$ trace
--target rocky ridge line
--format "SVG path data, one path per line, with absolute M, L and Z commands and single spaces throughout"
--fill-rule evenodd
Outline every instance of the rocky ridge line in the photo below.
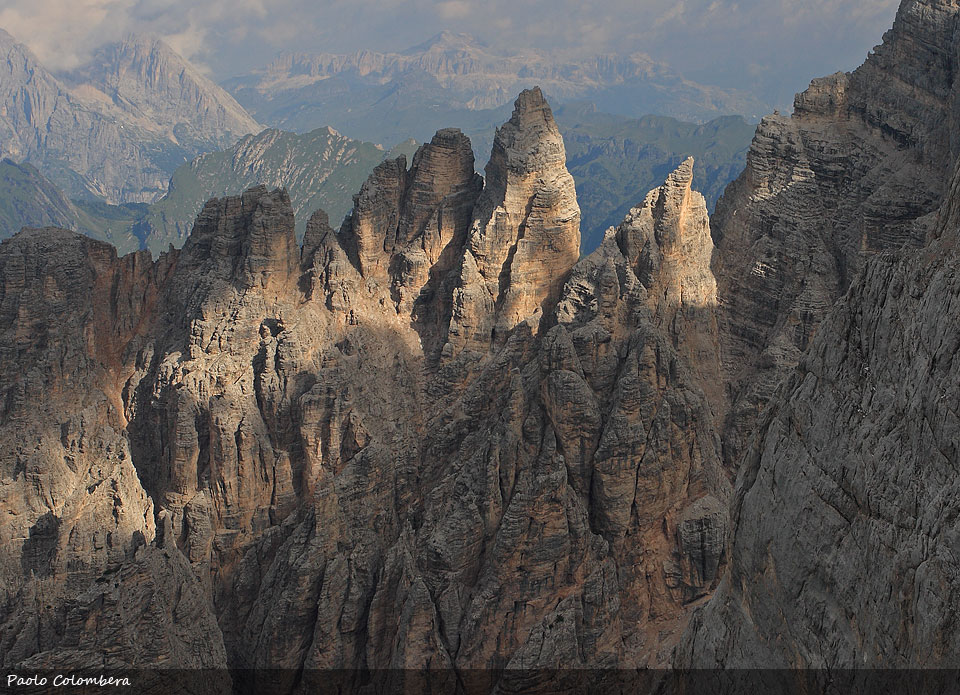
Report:
M 690 191 L 688 163 L 620 231 L 627 248 L 660 248 L 660 265 L 624 255 L 615 234 L 592 256 L 576 262 L 576 204 L 547 106 L 538 92 L 523 93 L 488 168 L 489 192 L 481 192 L 464 136 L 443 130 L 412 159 L 384 163 L 369 179 L 339 234 L 319 211 L 309 220 L 302 248 L 296 246 L 292 211 L 286 193 L 259 188 L 207 203 L 184 249 L 151 262 L 144 253 L 117 259 L 109 247 L 62 232 L 23 232 L 0 246 L 1 307 L 9 319 L 0 347 L 10 359 L 0 381 L 0 437 L 19 438 L 26 422 L 38 447 L 8 446 L 0 460 L 12 512 L 0 524 L 9 553 L 0 608 L 6 664 L 56 665 L 65 644 L 75 660 L 94 660 L 105 649 L 127 663 L 279 668 L 418 668 L 495 669 L 507 666 L 663 664 L 692 604 L 710 593 L 723 569 L 728 486 L 721 470 L 714 416 L 687 348 L 714 335 L 687 311 L 710 311 L 711 282 L 672 253 L 676 245 L 699 244 L 708 255 L 703 200 Z M 484 306 L 477 319 L 504 332 L 458 354 L 446 352 L 448 311 L 455 325 L 458 293 L 469 289 L 463 267 L 480 245 L 512 269 L 542 261 L 567 277 L 538 280 L 521 294 L 518 273 L 505 277 L 504 302 Z M 87 590 L 105 598 L 83 603 L 83 621 L 110 620 L 116 632 L 63 631 L 67 597 Z M 134 623 L 171 641 L 163 653 L 119 650 Z M 47 573 L 39 633 L 22 603 L 39 571 Z M 116 572 L 141 588 L 122 608 L 107 594 L 125 590 L 108 578 Z M 659 296 L 673 278 L 683 278 L 685 300 L 663 306 Z M 190 646 L 204 640 L 224 645 L 199 664 Z M 75 565 L 71 555 L 102 546 L 97 562 Z M 507 224 L 488 225 L 491 201 Z M 81 516 L 65 512 L 60 496 L 74 499 Z M 34 328 L 41 323 L 57 327 L 54 342 Z M 158 579 L 140 583 L 139 561 Z M 172 612 L 137 612 L 148 605 L 171 607 Z M 96 530 L 121 524 L 101 541 Z

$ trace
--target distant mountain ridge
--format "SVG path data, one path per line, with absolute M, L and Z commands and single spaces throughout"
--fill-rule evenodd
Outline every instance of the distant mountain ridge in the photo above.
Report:
M 598 112 L 590 105 L 572 103 L 556 110 L 557 121 L 564 138 L 568 156 L 567 165 L 576 182 L 578 199 L 582 213 L 582 253 L 587 255 L 600 245 L 608 228 L 617 225 L 637 202 L 689 156 L 695 158 L 694 178 L 698 190 L 702 192 L 710 212 L 726 186 L 744 167 L 747 153 L 755 128 L 740 116 L 723 116 L 702 124 L 689 123 L 668 117 L 650 116 L 633 119 Z
M 497 109 L 509 104 L 517 90 L 537 84 L 557 102 L 586 99 L 595 102 L 601 110 L 635 116 L 653 113 L 698 122 L 730 114 L 752 115 L 765 113 L 769 106 L 745 93 L 697 84 L 644 54 L 620 55 L 598 55 L 579 61 L 557 60 L 531 49 L 511 55 L 498 54 L 468 35 L 443 32 L 426 42 L 402 52 L 392 53 L 363 50 L 352 54 L 292 53 L 281 56 L 262 69 L 224 82 L 225 87 L 258 119 L 284 129 L 300 130 L 318 125 L 305 119 L 318 110 L 332 126 L 345 129 L 338 119 L 348 113 L 356 115 L 359 104 L 397 98 L 398 92 L 413 90 L 421 95 L 424 106 L 441 106 L 446 109 L 474 111 Z M 359 100 L 342 101 L 347 94 Z M 491 122 L 499 122 L 499 115 L 491 115 Z M 353 136 L 370 136 L 344 131 Z
M 172 246 L 180 247 L 188 236 L 205 201 L 213 197 L 226 196 L 261 183 L 288 190 L 298 220 L 296 231 L 301 238 L 309 214 L 322 207 L 337 225 L 353 205 L 353 195 L 374 168 L 386 158 L 412 155 L 418 144 L 410 139 L 387 152 L 372 143 L 347 138 L 328 127 L 304 135 L 269 129 L 243 138 L 232 147 L 205 153 L 178 167 L 171 177 L 167 194 L 152 204 L 130 203 L 117 206 L 98 201 L 73 200 L 29 163 L 17 163 L 9 159 L 0 160 L 0 239 L 8 238 L 24 227 L 60 226 L 115 245 L 123 254 L 147 248 L 157 255 Z
M 152 205 L 139 224 L 144 246 L 156 253 L 166 250 L 170 244 L 180 247 L 187 238 L 204 203 L 210 198 L 233 195 L 257 184 L 286 189 L 291 199 L 292 208 L 297 216 L 297 234 L 301 239 L 310 214 L 321 208 L 328 212 L 332 221 L 337 225 L 351 208 L 353 195 L 374 168 L 386 157 L 404 154 L 412 156 L 417 144 L 409 140 L 388 153 L 371 143 L 347 138 L 328 126 L 302 135 L 270 129 L 255 135 L 246 136 L 230 148 L 203 154 L 174 172 L 167 195 Z
M 133 233 L 132 226 L 138 215 L 143 215 L 145 205 L 129 204 L 122 206 L 110 206 L 105 204 L 76 202 L 68 199 L 58 187 L 41 175 L 37 169 L 29 164 L 19 164 L 7 158 L 0 160 L 0 238 L 8 238 L 25 226 L 57 226 L 81 232 L 96 239 L 111 243 L 124 253 L 139 250 L 140 243 Z
M 31 164 L 74 198 L 99 199 L 112 203 L 151 202 L 164 194 L 170 174 L 180 164 L 202 152 L 228 146 L 244 134 L 257 132 L 262 128 L 236 101 L 158 39 L 134 36 L 100 50 L 90 64 L 60 78 L 48 71 L 26 47 L 0 28 L 0 156 Z
M 192 143 L 202 147 L 211 142 L 219 142 L 235 133 L 243 134 L 259 132 L 262 128 L 224 89 L 206 77 L 157 37 L 146 35 L 129 35 L 119 42 L 101 47 L 86 65 L 62 77 L 74 94 L 103 102 L 108 99 L 118 112 L 118 117 L 139 117 L 146 128 L 157 124 L 161 133 L 173 142 L 188 146 Z

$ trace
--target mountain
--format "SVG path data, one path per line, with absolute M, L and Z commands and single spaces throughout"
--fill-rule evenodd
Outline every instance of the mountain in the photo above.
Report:
M 429 132 L 449 122 L 458 122 L 466 132 L 471 132 L 470 121 L 483 117 L 485 126 L 499 123 L 504 115 L 501 110 L 520 89 L 537 84 L 558 103 L 575 100 L 594 101 L 601 111 L 630 115 L 657 114 L 693 121 L 709 120 L 721 115 L 740 114 L 752 116 L 766 112 L 768 108 L 748 95 L 694 83 L 641 53 L 629 56 L 600 55 L 577 62 L 563 62 L 530 49 L 511 55 L 498 54 L 467 35 L 443 33 L 425 43 L 400 53 L 383 53 L 365 50 L 350 55 L 294 53 L 282 56 L 261 70 L 226 81 L 224 86 L 260 121 L 285 129 L 301 131 L 328 124 L 352 136 L 379 142 L 394 142 L 406 137 L 429 138 Z
M 845 293 L 867 257 L 877 253 L 925 245 L 959 155 L 954 136 L 958 123 L 952 65 L 954 4 L 943 2 L 904 2 L 894 28 L 858 70 L 814 80 L 807 91 L 797 96 L 792 116 L 772 115 L 762 119 L 747 157 L 747 167 L 717 203 L 712 230 L 718 247 L 713 269 L 719 281 L 726 381 L 730 384 L 731 405 L 724 439 L 728 463 L 735 464 L 744 450 L 761 409 L 799 361 L 829 308 Z
M 111 203 L 150 202 L 164 193 L 170 172 L 200 152 L 229 145 L 242 135 L 261 129 L 224 91 L 199 74 L 160 41 L 133 38 L 102 50 L 90 65 L 60 79 L 45 69 L 26 48 L 0 29 L 0 156 L 31 164 L 73 198 L 98 199 Z
M 744 169 L 747 151 L 756 127 L 737 116 L 725 116 L 700 125 L 657 116 L 647 116 L 637 119 L 599 113 L 592 104 L 569 104 L 557 109 L 556 115 L 566 146 L 568 167 L 576 180 L 579 203 L 582 211 L 583 253 L 588 254 L 600 244 L 606 229 L 617 224 L 646 192 L 656 186 L 688 156 L 693 156 L 696 162 L 695 180 L 697 189 L 704 195 L 711 211 L 725 187 Z
M 416 146 L 413 142 L 404 143 L 388 153 L 372 144 L 346 138 L 330 128 L 322 128 L 306 134 L 297 134 L 268 129 L 257 135 L 246 136 L 229 149 L 207 153 L 178 168 L 171 178 L 168 193 L 153 205 L 139 223 L 138 233 L 143 237 L 145 247 L 157 253 L 171 245 L 182 246 L 205 201 L 214 196 L 235 195 L 252 186 L 259 184 L 285 188 L 290 196 L 297 221 L 297 238 L 302 238 L 309 214 L 322 207 L 336 220 L 341 220 L 350 209 L 352 196 L 373 168 L 387 156 L 413 152 Z
M 349 207 L 349 197 L 378 159 L 368 152 L 363 165 L 343 181 L 338 193 L 317 197 L 316 186 L 328 186 L 325 147 L 312 133 L 334 109 L 345 109 L 341 120 L 351 134 L 375 142 L 396 143 L 413 137 L 424 141 L 448 122 L 459 122 L 478 150 L 489 150 L 496 125 L 509 115 L 509 107 L 486 108 L 494 97 L 474 100 L 437 96 L 436 87 L 473 94 L 495 75 L 524 70 L 522 81 L 532 79 L 516 57 L 496 57 L 467 36 L 443 35 L 404 54 L 312 59 L 311 90 L 332 90 L 318 101 L 296 105 L 295 125 L 312 124 L 302 144 L 275 132 L 233 147 L 238 137 L 261 129 L 234 99 L 155 38 L 135 36 L 101 48 L 86 66 L 59 77 L 45 71 L 26 49 L 4 33 L 0 42 L 8 51 L 6 88 L 7 118 L 0 117 L 3 155 L 35 166 L 69 198 L 94 203 L 159 202 L 139 228 L 135 217 L 122 213 L 129 225 L 122 240 L 114 219 L 104 229 L 121 250 L 131 250 L 134 236 L 155 252 L 183 242 L 203 201 L 214 195 L 236 194 L 255 183 L 289 187 L 299 219 L 298 234 L 302 234 L 308 212 L 322 206 L 338 221 Z M 736 120 L 720 120 L 701 126 L 648 116 L 638 121 L 592 112 L 581 103 L 557 111 L 571 149 L 571 170 L 580 188 L 584 217 L 584 253 L 597 247 L 606 228 L 616 223 L 638 199 L 690 154 L 698 160 L 698 183 L 712 206 L 720 188 L 739 170 L 750 127 Z M 557 67 L 541 56 L 538 69 L 559 91 L 572 95 L 591 92 L 606 79 L 615 82 L 643 77 L 683 85 L 682 78 L 646 59 L 636 58 L 633 68 L 604 66 Z M 338 74 L 351 71 L 364 74 L 364 96 L 345 97 Z M 60 219 L 58 224 L 102 237 L 96 227 Z M 10 222 L 11 231 L 47 221 L 34 216 Z M 316 173 L 309 172 L 306 157 L 315 155 L 320 164 Z M 469 71 L 450 56 L 469 55 Z M 256 149 L 273 140 L 262 163 Z M 227 152 L 247 148 L 228 162 Z M 288 146 L 292 162 L 279 161 Z M 21 94 L 33 91 L 25 107 Z M 303 84 L 294 78 L 277 84 Z
M 0 238 L 10 237 L 24 227 L 38 227 L 55 226 L 71 229 L 112 244 L 122 252 L 134 251 L 140 248 L 140 241 L 133 233 L 136 222 L 144 214 L 146 206 L 134 204 L 115 206 L 93 202 L 71 201 L 56 187 L 29 164 L 19 164 L 4 158 L 0 163 Z
M 696 181 L 711 209 L 723 188 L 741 169 L 754 128 L 738 117 L 725 117 L 699 126 L 660 116 L 631 119 L 598 113 L 589 106 L 569 106 L 558 109 L 555 116 L 567 146 L 567 165 L 575 180 L 582 213 L 582 252 L 587 255 L 599 245 L 607 228 L 616 224 L 638 200 L 689 156 L 695 156 L 697 163 Z M 204 201 L 213 196 L 234 195 L 257 183 L 287 189 L 297 216 L 297 235 L 302 238 L 309 213 L 322 207 L 336 224 L 350 209 L 351 196 L 376 164 L 399 153 L 412 157 L 415 147 L 410 140 L 385 153 L 371 144 L 345 138 L 328 127 L 302 135 L 270 129 L 255 136 L 247 136 L 227 150 L 205 154 L 177 169 L 171 180 L 169 194 L 152 206 L 137 234 L 146 238 L 146 246 L 155 252 L 183 243 Z M 490 135 L 484 132 L 472 140 L 475 149 L 489 140 Z
M 943 0 L 903 0 L 893 28 L 859 70 L 815 81 L 797 100 L 793 117 L 766 118 L 758 129 L 744 175 L 728 189 L 717 210 L 719 290 L 722 298 L 721 335 L 734 403 L 724 437 L 740 455 L 729 572 L 714 597 L 692 623 L 677 657 L 682 667 L 770 668 L 767 688 L 795 687 L 792 674 L 774 668 L 809 668 L 832 673 L 861 668 L 857 687 L 863 692 L 905 688 L 906 677 L 883 682 L 868 669 L 956 668 L 960 633 L 957 628 L 958 448 L 960 397 L 958 390 L 960 191 L 956 144 L 959 5 Z M 909 688 L 938 687 L 919 678 Z
M 75 201 L 83 209 L 97 208 L 91 220 L 76 221 L 76 214 L 46 218 L 40 211 L 50 208 L 36 201 L 37 212 L 22 215 L 11 209 L 3 235 L 9 236 L 24 226 L 58 225 L 109 241 L 125 252 L 147 247 L 155 253 L 183 244 L 203 203 L 212 196 L 234 195 L 257 183 L 288 189 L 297 218 L 297 238 L 302 238 L 308 214 L 319 207 L 325 209 L 336 223 L 350 210 L 352 194 L 381 159 L 403 154 L 411 158 L 416 146 L 409 140 L 386 153 L 371 144 L 345 138 L 328 127 L 308 133 L 296 134 L 268 129 L 255 136 L 245 136 L 231 148 L 203 154 L 174 171 L 164 197 L 146 208 L 117 207 L 91 201 Z M 582 254 L 588 254 L 599 245 L 607 228 L 616 224 L 649 189 L 655 186 L 688 155 L 697 158 L 696 184 L 712 209 L 722 187 L 735 177 L 754 129 L 739 117 L 724 117 L 699 126 L 653 115 L 636 120 L 597 112 L 592 105 L 575 104 L 559 108 L 555 115 L 567 146 L 569 170 L 575 179 L 582 216 Z M 492 145 L 491 134 L 484 131 L 472 139 L 474 148 Z M 0 200 L 17 194 L 5 191 L 12 179 L 0 179 Z
M 710 221 L 706 198 L 693 189 L 695 161 L 685 158 L 608 230 L 596 251 L 580 258 L 581 215 L 561 130 L 540 89 L 523 90 L 494 138 L 482 178 L 468 136 L 453 127 L 440 130 L 412 156 L 382 160 L 362 184 L 338 232 L 321 209 L 309 216 L 301 244 L 288 192 L 260 186 L 206 202 L 181 250 L 120 256 L 107 244 L 62 229 L 27 229 L 0 243 L 0 559 L 0 660 L 13 670 L 141 667 L 148 688 L 169 691 L 178 668 L 203 669 L 203 692 L 818 692 L 951 692 L 958 659 L 960 484 L 960 171 L 956 141 L 960 5 L 954 0 L 903 0 L 893 28 L 859 70 L 814 81 L 788 117 L 775 114 L 759 123 L 742 175 L 727 187 Z
M 579 212 L 559 130 L 540 89 L 522 92 L 495 140 L 484 180 L 476 174 L 471 142 L 458 129 L 442 129 L 412 157 L 382 161 L 363 184 L 338 234 L 321 211 L 310 216 L 301 247 L 287 192 L 260 187 L 206 203 L 181 251 L 118 257 L 110 246 L 60 229 L 26 230 L 0 244 L 0 469 L 10 507 L 0 520 L 3 544 L 0 650 L 5 665 L 125 664 L 215 668 L 204 689 L 229 689 L 227 666 L 288 669 L 247 683 L 260 692 L 308 689 L 318 668 L 326 685 L 366 668 L 380 688 L 394 690 L 424 667 L 455 667 L 446 675 L 517 690 L 526 671 L 496 672 L 506 666 L 556 667 L 663 663 L 686 622 L 689 603 L 711 592 L 723 568 L 728 488 L 714 427 L 719 363 L 716 356 L 716 284 L 708 270 L 712 247 L 704 198 L 691 190 L 693 160 L 685 161 L 641 201 L 595 253 L 579 261 Z
M 186 150 L 229 146 L 241 135 L 258 132 L 262 128 L 229 94 L 202 74 L 159 39 L 147 36 L 132 35 L 119 42 L 101 47 L 86 65 L 62 77 L 72 93 L 87 103 L 95 103 L 127 126 L 135 125 Z

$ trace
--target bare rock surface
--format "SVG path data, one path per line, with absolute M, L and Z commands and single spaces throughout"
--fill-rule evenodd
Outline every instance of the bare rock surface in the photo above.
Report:
M 470 142 L 457 130 L 442 130 L 412 157 L 385 161 L 369 176 L 339 232 L 321 210 L 311 215 L 300 247 L 288 194 L 261 187 L 206 203 L 182 251 L 119 257 L 110 246 L 56 229 L 27 230 L 0 244 L 0 649 L 5 667 L 117 665 L 287 669 L 249 684 L 253 690 L 309 691 L 301 675 L 317 668 L 358 675 L 344 689 L 424 689 L 396 674 L 435 668 L 488 691 L 560 691 L 571 686 L 557 667 L 820 668 L 957 667 L 957 497 L 960 175 L 953 177 L 956 0 L 904 0 L 893 29 L 859 71 L 813 82 L 789 119 L 776 115 L 760 123 L 745 173 L 727 192 L 712 231 L 687 160 L 643 199 L 588 257 L 578 260 L 579 214 L 561 139 L 540 90 L 524 91 L 496 137 L 485 181 L 475 175 Z M 735 492 L 726 477 L 739 465 Z
M 146 253 L 134 254 L 118 259 L 113 247 L 70 232 L 50 228 L 25 230 L 0 246 L 0 288 L 2 388 L 0 539 L 5 550 L 0 565 L 0 619 L 4 624 L 0 645 L 4 666 L 46 667 L 170 665 L 187 667 L 220 666 L 226 664 L 215 616 L 195 576 L 174 545 L 159 551 L 154 502 L 142 487 L 125 430 L 127 423 L 117 381 L 124 368 L 123 347 L 136 334 L 141 318 L 151 311 L 173 260 L 167 256 L 154 263 Z
M 808 90 L 796 97 L 793 116 L 772 115 L 761 120 L 743 173 L 720 198 L 712 224 L 717 250 L 712 267 L 719 283 L 724 379 L 728 385 L 730 408 L 724 435 L 725 460 L 734 467 L 744 451 L 760 411 L 805 351 L 825 314 L 844 293 L 867 255 L 925 244 L 933 215 L 940 205 L 957 156 L 956 28 L 958 4 L 950 0 L 909 0 L 902 3 L 893 28 L 859 69 L 812 81 Z
M 826 318 L 810 348 L 770 404 L 741 468 L 733 510 L 735 530 L 728 573 L 710 603 L 693 621 L 678 656 L 682 664 L 697 667 L 846 669 L 851 668 L 957 668 L 959 637 L 956 627 L 958 508 L 958 369 L 960 290 L 957 249 L 960 225 L 955 213 L 960 187 L 955 183 L 941 218 L 940 239 L 925 250 L 870 259 L 836 308 Z
M 412 158 L 386 161 L 368 178 L 339 234 L 321 211 L 312 215 L 299 249 L 288 195 L 261 187 L 206 203 L 184 248 L 152 262 L 145 253 L 118 258 L 109 246 L 58 230 L 25 231 L 0 245 L 0 309 L 3 313 L 0 435 L 11 445 L 4 447 L 0 628 L 8 664 L 74 664 L 108 651 L 115 664 L 289 668 L 290 682 L 259 684 L 293 690 L 300 669 L 446 669 L 490 675 L 505 667 L 663 665 L 693 603 L 714 589 L 725 564 L 729 485 L 723 472 L 706 371 L 694 363 L 700 345 L 716 344 L 715 285 L 707 265 L 711 250 L 703 199 L 690 190 L 690 162 L 683 165 L 592 255 L 578 262 L 578 210 L 560 139 L 542 95 L 536 90 L 520 95 L 514 117 L 500 130 L 485 185 L 475 174 L 470 143 L 458 130 L 442 130 Z M 460 351 L 448 346 L 464 323 L 466 296 L 489 298 L 472 304 L 476 323 L 490 328 Z M 49 606 L 38 626 L 20 606 L 42 587 Z M 77 627 L 93 621 L 106 626 L 94 636 Z M 130 632 L 156 631 L 152 647 Z
M 761 124 L 746 174 L 730 190 L 720 225 L 721 298 L 729 300 L 722 309 L 721 338 L 728 369 L 736 358 L 749 366 L 733 384 L 738 401 L 725 445 L 742 453 L 733 504 L 727 572 L 714 596 L 694 616 L 676 652 L 675 664 L 685 668 L 819 669 L 818 673 L 843 673 L 844 669 L 955 669 L 958 665 L 957 545 L 958 417 L 958 241 L 960 237 L 960 178 L 945 173 L 956 167 L 954 45 L 960 5 L 951 1 L 905 0 L 885 41 L 858 71 L 817 81 L 799 98 L 793 119 L 773 118 Z M 743 231 L 753 234 L 754 250 L 766 249 L 761 273 L 738 274 L 725 248 L 745 250 Z M 852 683 L 852 691 L 942 688 L 911 671 L 913 681 Z M 813 252 L 802 273 L 783 260 L 802 238 Z M 802 675 L 767 670 L 769 688 L 796 687 Z M 758 362 L 749 362 L 750 346 L 765 345 Z M 850 138 L 851 151 L 832 138 L 841 132 Z M 832 174 L 822 168 L 829 154 Z M 832 295 L 844 293 L 831 309 Z
M 227 93 L 198 72 L 160 40 L 134 36 L 103 49 L 90 64 L 68 76 L 56 77 L 41 64 L 29 49 L 0 28 L 0 156 L 32 164 L 73 198 L 99 198 L 115 204 L 122 202 L 152 202 L 165 192 L 172 169 L 203 151 L 227 146 L 243 135 L 260 131 L 260 126 Z
M 465 349 L 483 349 L 490 344 L 501 344 L 511 329 L 535 313 L 541 314 L 557 300 L 564 277 L 578 260 L 580 243 L 579 223 L 580 215 L 572 177 L 566 169 L 563 142 L 549 106 L 538 88 L 523 91 L 517 99 L 511 119 L 497 131 L 490 160 L 487 166 L 485 187 L 477 203 L 462 265 L 453 318 L 450 325 L 451 345 L 455 353 Z

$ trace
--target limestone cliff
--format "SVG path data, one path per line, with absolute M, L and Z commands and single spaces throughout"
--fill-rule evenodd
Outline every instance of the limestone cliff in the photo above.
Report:
M 176 258 L 168 256 L 152 263 L 148 254 L 134 254 L 118 259 L 112 246 L 57 229 L 28 229 L 0 245 L 0 344 L 2 377 L 0 480 L 0 540 L 5 549 L 0 560 L 0 614 L 6 627 L 0 637 L 0 653 L 5 666 L 45 667 L 116 666 L 166 663 L 188 667 L 224 666 L 225 655 L 213 611 L 186 562 L 169 543 L 157 538 L 156 506 L 139 481 L 120 392 L 124 346 L 137 334 L 142 317 L 151 310 Z
M 947 173 L 956 166 L 956 30 L 960 7 L 955 1 L 905 0 L 885 41 L 858 71 L 818 81 L 799 98 L 793 119 L 773 118 L 761 124 L 746 173 L 730 190 L 720 222 L 721 295 L 727 289 L 722 338 L 728 370 L 738 358 L 748 366 L 734 383 L 737 407 L 728 451 L 743 451 L 734 499 L 728 571 L 715 595 L 693 619 L 676 654 L 676 664 L 688 668 L 818 669 L 819 674 L 840 674 L 830 687 L 861 692 L 949 689 L 917 673 L 888 681 L 889 672 L 868 669 L 954 669 L 958 666 L 957 593 L 957 480 L 960 397 L 958 390 L 958 242 L 960 238 L 960 175 Z M 767 670 L 765 688 L 798 689 L 806 674 Z M 755 272 L 735 274 L 750 262 L 756 262 Z M 808 255 L 790 258 L 805 243 Z
M 561 139 L 540 90 L 521 93 L 511 119 L 498 131 L 484 181 L 475 175 L 470 143 L 458 130 L 442 130 L 412 157 L 385 161 L 369 176 L 339 232 L 321 210 L 310 216 L 300 248 L 288 194 L 260 187 L 206 203 L 182 252 L 120 257 L 107 245 L 55 229 L 27 230 L 0 244 L 0 652 L 5 667 L 120 665 L 286 669 L 252 676 L 251 691 L 309 692 L 311 670 L 340 674 L 342 690 L 426 690 L 415 674 L 429 668 L 449 676 L 437 689 L 570 691 L 582 668 L 663 666 L 765 668 L 772 688 L 793 677 L 770 667 L 815 667 L 832 678 L 839 669 L 957 666 L 957 518 L 960 187 L 955 144 L 956 0 L 904 0 L 894 28 L 860 70 L 814 82 L 788 118 L 774 115 L 760 123 L 744 175 L 727 190 L 712 231 L 687 160 L 643 199 L 588 257 L 577 260 L 578 210 Z
M 725 459 L 735 467 L 764 405 L 800 358 L 826 312 L 846 290 L 868 254 L 922 245 L 928 236 L 932 217 L 941 202 L 957 153 L 957 41 L 955 29 L 959 7 L 953 0 L 906 0 L 900 8 L 893 28 L 860 69 L 813 81 L 809 89 L 796 97 L 793 116 L 767 116 L 759 125 L 743 173 L 718 202 L 712 230 L 717 247 L 713 268 L 719 284 L 724 371 L 731 402 L 728 425 L 724 432 Z
M 294 691 L 301 669 L 452 668 L 451 677 L 483 674 L 481 687 L 521 688 L 504 666 L 620 666 L 664 663 L 692 605 L 713 590 L 725 565 L 728 490 L 704 370 L 694 362 L 699 346 L 716 340 L 705 206 L 691 188 L 688 161 L 588 257 L 577 263 L 577 205 L 550 110 L 537 90 L 520 95 L 513 119 L 501 129 L 484 185 L 474 173 L 470 143 L 458 130 L 441 131 L 412 158 L 388 161 L 371 174 L 339 234 L 321 211 L 312 216 L 299 249 L 288 195 L 260 187 L 206 204 L 184 248 L 152 262 L 143 254 L 119 258 L 103 244 L 55 230 L 24 232 L 0 245 L 3 370 L 0 375 L 4 448 L 3 599 L 0 608 L 5 665 L 78 663 L 107 649 L 117 664 L 286 668 L 291 679 L 251 685 Z M 467 350 L 443 349 L 464 322 L 464 294 L 490 297 L 475 313 L 491 330 Z M 48 607 L 38 628 L 27 605 L 42 585 Z M 155 631 L 163 638 L 151 649 L 128 636 L 131 630 Z M 117 630 L 94 633 L 76 626 L 99 619 Z M 386 688 L 398 671 L 370 675 Z M 201 639 L 215 645 L 198 656 Z
M 464 349 L 485 349 L 489 344 L 501 345 L 509 331 L 529 317 L 543 315 L 545 309 L 556 302 L 564 277 L 578 260 L 580 242 L 579 225 L 580 213 L 576 201 L 573 179 L 566 168 L 563 142 L 549 107 L 539 88 L 520 93 L 511 119 L 497 131 L 490 160 L 487 166 L 485 188 L 477 204 L 461 267 L 449 337 L 453 354 Z
M 960 639 L 955 621 L 958 576 L 955 549 L 958 536 L 957 475 L 960 398 L 956 354 L 960 346 L 958 260 L 960 181 L 956 177 L 938 228 L 940 239 L 924 250 L 869 259 L 841 302 L 828 314 L 806 354 L 774 397 L 743 460 L 733 511 L 735 527 L 729 571 L 711 602 L 696 618 L 677 657 L 682 664 L 695 667 L 848 669 L 853 668 L 957 668 Z

